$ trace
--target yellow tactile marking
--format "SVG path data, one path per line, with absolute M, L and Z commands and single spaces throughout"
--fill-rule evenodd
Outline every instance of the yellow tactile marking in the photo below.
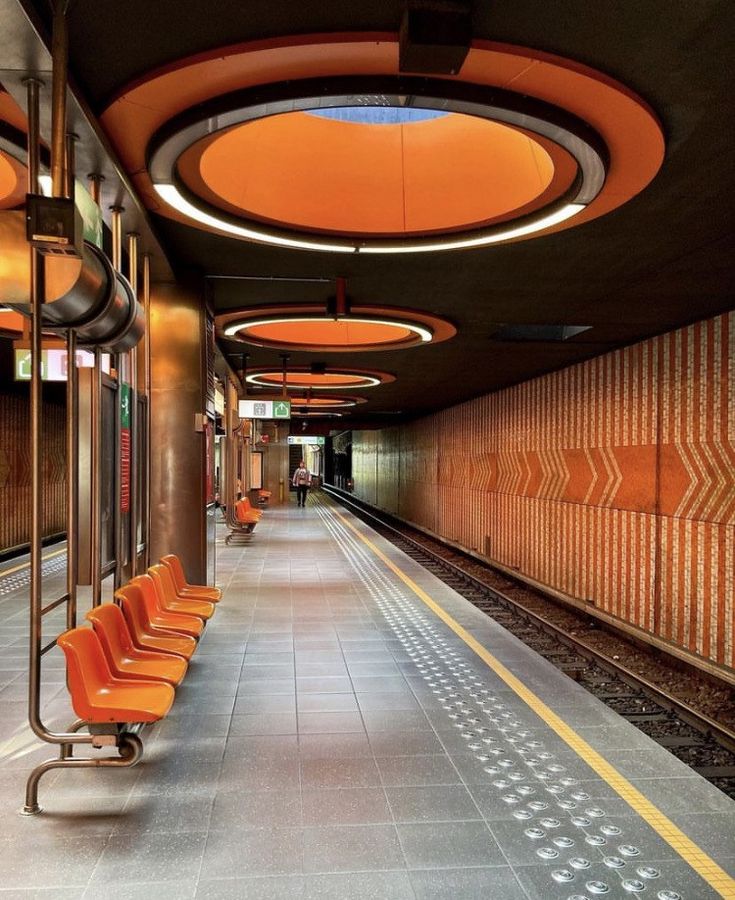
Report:
M 6 570 L 0 570 L 0 579 L 19 571 L 29 566 L 30 566 L 30 560 Z M 55 551 L 42 557 L 42 562 L 66 552 L 66 548 L 61 550 Z
M 332 512 L 426 605 L 471 649 L 543 720 L 653 828 L 711 887 L 727 900 L 735 900 L 735 881 L 650 801 L 514 675 L 372 542 L 344 516 L 332 506 Z

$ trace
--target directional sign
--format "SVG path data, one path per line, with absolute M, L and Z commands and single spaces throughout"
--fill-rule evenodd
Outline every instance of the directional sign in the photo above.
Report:
M 278 399 L 280 400 L 240 400 L 238 404 L 238 414 L 240 418 L 247 419 L 290 419 L 291 415 L 291 404 L 290 400 Z
M 43 381 L 67 381 L 67 351 L 62 349 L 49 349 L 42 351 L 41 363 L 42 377 Z M 31 355 L 29 350 L 21 349 L 15 349 L 15 379 L 21 381 L 29 381 L 31 377 Z M 94 366 L 94 355 L 88 351 L 78 350 L 76 354 L 76 364 L 78 368 Z
M 288 445 L 316 445 L 320 446 L 325 444 L 325 436 L 294 435 L 288 436 Z

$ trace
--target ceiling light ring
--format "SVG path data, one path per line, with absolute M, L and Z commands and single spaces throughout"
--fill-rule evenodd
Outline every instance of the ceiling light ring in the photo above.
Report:
M 320 392 L 338 390 L 359 390 L 395 381 L 395 376 L 384 371 L 351 368 L 339 366 L 332 368 L 326 367 L 324 375 L 340 377 L 358 378 L 362 381 L 351 381 L 340 384 L 330 384 L 302 382 L 287 380 L 287 389 L 301 391 L 312 389 Z M 273 389 L 282 387 L 283 372 L 270 366 L 251 370 L 246 374 L 246 382 L 255 386 Z M 297 366 L 288 368 L 288 380 L 300 376 L 314 376 L 310 367 Z
M 497 243 L 526 236 L 569 218 L 586 207 L 603 190 L 609 159 L 606 143 L 590 125 L 572 114 L 536 98 L 524 97 L 506 90 L 455 81 L 410 77 L 347 76 L 328 79 L 308 79 L 289 83 L 264 85 L 228 94 L 173 118 L 152 137 L 147 150 L 148 167 L 155 189 L 166 202 L 187 217 L 236 237 L 305 249 L 320 249 L 337 252 L 410 252 Z M 577 177 L 564 195 L 525 217 L 483 228 L 440 235 L 399 239 L 342 238 L 328 233 L 266 226 L 260 222 L 224 212 L 191 192 L 177 175 L 177 162 L 181 154 L 198 140 L 246 122 L 282 113 L 356 105 L 356 97 L 381 97 L 400 107 L 410 95 L 412 108 L 436 109 L 484 118 L 541 135 L 559 145 L 571 155 L 578 167 Z
M 285 314 L 245 319 L 239 319 L 226 325 L 224 329 L 224 336 L 263 347 L 282 347 L 308 349 L 318 349 L 324 351 L 343 352 L 345 348 L 340 345 L 329 346 L 262 338 L 250 335 L 240 336 L 240 332 L 266 325 L 277 324 L 296 324 L 312 322 L 325 323 L 380 325 L 404 329 L 411 333 L 409 337 L 398 338 L 373 345 L 367 344 L 354 348 L 363 351 L 375 347 L 388 350 L 431 343 L 434 337 L 434 330 L 409 318 L 393 318 L 355 314 L 343 315 L 337 319 L 333 314 Z

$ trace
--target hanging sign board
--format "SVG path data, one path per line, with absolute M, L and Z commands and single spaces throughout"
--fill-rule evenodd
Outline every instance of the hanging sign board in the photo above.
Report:
M 238 414 L 241 419 L 281 419 L 286 420 L 291 418 L 291 401 L 287 399 L 263 400 L 240 400 L 238 404 Z
M 321 446 L 325 444 L 325 436 L 292 435 L 288 437 L 288 445 L 316 445 Z
M 67 352 L 63 349 L 42 350 L 41 362 L 42 380 L 47 381 L 63 382 L 67 380 Z M 15 349 L 15 380 L 22 381 L 31 381 L 31 354 L 29 349 Z M 76 362 L 77 368 L 94 368 L 94 353 L 79 349 L 76 353 Z

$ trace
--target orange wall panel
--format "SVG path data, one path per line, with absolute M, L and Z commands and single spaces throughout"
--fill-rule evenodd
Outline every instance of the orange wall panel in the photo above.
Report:
M 692 325 L 383 432 L 354 432 L 352 449 L 362 468 L 353 472 L 356 495 L 507 567 L 713 661 L 733 668 L 735 661 L 735 312 Z

